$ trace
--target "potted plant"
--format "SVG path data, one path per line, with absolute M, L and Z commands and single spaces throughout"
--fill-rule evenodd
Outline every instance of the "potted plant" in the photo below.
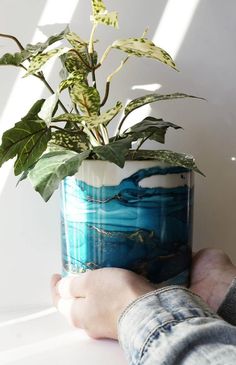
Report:
M 123 67 L 130 57 L 147 57 L 161 62 L 176 70 L 175 63 L 167 52 L 157 46 L 146 37 L 146 30 L 141 37 L 115 40 L 99 59 L 95 49 L 96 41 L 94 37 L 97 26 L 101 24 L 118 28 L 117 12 L 108 12 L 102 0 L 92 0 L 92 30 L 88 41 L 81 38 L 67 27 L 64 31 L 48 38 L 45 42 L 23 46 L 15 36 L 0 33 L 0 36 L 13 39 L 20 49 L 17 53 L 3 55 L 0 59 L 0 65 L 12 65 L 25 69 L 25 77 L 32 75 L 40 79 L 47 87 L 52 95 L 45 99 L 37 100 L 26 115 L 10 129 L 3 134 L 0 149 L 0 166 L 8 160 L 16 157 L 14 168 L 15 175 L 21 175 L 19 182 L 27 177 L 46 202 L 58 187 L 61 187 L 61 206 L 63 269 L 65 273 L 74 273 L 105 266 L 115 266 L 131 269 L 146 276 L 154 282 L 169 280 L 175 283 L 185 284 L 188 279 L 188 270 L 191 258 L 191 243 L 193 186 L 192 177 L 193 171 L 199 172 L 192 156 L 163 149 L 145 150 L 140 148 L 146 140 L 153 140 L 160 143 L 164 143 L 167 128 L 179 129 L 178 125 L 165 121 L 160 117 L 149 116 L 130 127 L 124 127 L 126 119 L 133 111 L 146 104 L 165 100 L 180 99 L 193 96 L 182 93 L 164 95 L 153 93 L 136 98 L 125 105 L 119 100 L 110 110 L 105 107 L 108 98 L 112 79 Z M 116 69 L 108 77 L 101 93 L 96 83 L 96 74 L 105 63 L 113 48 L 127 54 Z M 53 57 L 58 57 L 62 64 L 61 78 L 57 90 L 53 90 L 45 78 L 42 67 Z M 115 135 L 109 135 L 108 125 L 118 114 L 122 114 Z M 66 90 L 70 94 L 70 109 L 62 102 L 62 94 Z

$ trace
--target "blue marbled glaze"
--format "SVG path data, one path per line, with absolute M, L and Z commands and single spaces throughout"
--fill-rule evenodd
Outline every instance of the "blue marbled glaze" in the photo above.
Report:
M 165 188 L 161 187 L 147 188 L 139 186 L 139 182 L 143 179 L 157 174 L 180 174 L 188 170 L 176 167 L 161 168 L 157 166 L 138 171 L 122 181 L 119 185 L 95 187 L 73 177 L 68 177 L 63 181 L 61 190 L 62 202 L 62 239 L 63 261 L 64 271 L 79 272 L 85 269 L 109 266 L 127 268 L 145 275 L 154 282 L 159 282 L 175 278 L 172 282 L 184 284 L 187 280 L 191 254 L 191 238 L 192 224 L 191 213 L 193 191 L 189 186 L 185 185 L 173 188 Z

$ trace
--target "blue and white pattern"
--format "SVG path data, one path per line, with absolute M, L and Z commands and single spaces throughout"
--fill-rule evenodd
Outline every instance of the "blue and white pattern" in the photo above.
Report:
M 188 270 L 191 258 L 192 207 L 193 191 L 191 180 L 191 172 L 181 167 L 173 167 L 153 166 L 153 160 L 151 165 L 146 168 L 143 162 L 137 170 L 126 178 L 122 178 L 120 182 L 114 185 L 103 184 L 88 182 L 88 176 L 75 176 L 64 179 L 61 188 L 62 207 L 61 211 L 62 223 L 62 237 L 63 267 L 65 272 L 76 273 L 89 269 L 93 269 L 108 266 L 126 268 L 146 276 L 153 282 L 167 281 L 171 278 L 171 283 L 186 284 L 188 280 Z M 160 185 L 161 178 L 177 181 L 177 186 L 171 186 L 165 183 L 168 187 Z M 120 170 L 117 166 L 109 164 Z M 151 183 L 147 184 L 149 178 Z

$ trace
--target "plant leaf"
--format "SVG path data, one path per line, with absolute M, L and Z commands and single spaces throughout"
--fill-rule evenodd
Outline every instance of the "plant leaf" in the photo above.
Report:
M 115 141 L 103 146 L 93 147 L 93 151 L 99 159 L 112 162 L 117 165 L 121 168 L 123 168 L 127 154 L 131 146 L 132 140 L 132 138 L 128 137 L 126 137 L 126 138 Z
M 140 97 L 139 97 L 133 100 L 129 103 L 127 105 L 125 108 L 125 115 L 127 115 L 134 110 L 144 105 L 158 101 L 171 100 L 176 99 L 189 98 L 193 98 L 205 100 L 203 98 L 190 95 L 182 93 L 178 93 L 162 95 L 157 93 L 153 93 Z
M 64 132 L 62 131 L 57 131 L 52 133 L 52 137 L 50 141 L 50 143 L 54 143 L 53 144 L 67 149 L 76 151 L 77 152 L 81 152 L 89 149 L 89 140 L 86 134 L 81 130 L 76 131 L 76 133 L 72 133 L 70 134 L 68 130 Z
M 42 101 L 38 101 L 24 118 L 20 122 L 16 123 L 14 127 L 8 130 L 3 134 L 2 139 L 2 143 L 0 147 L 0 166 L 5 162 L 13 157 L 17 156 L 14 168 L 15 175 L 17 175 L 32 165 L 42 154 L 46 150 L 47 144 L 51 137 L 51 133 L 44 122 L 42 120 L 36 119 L 38 114 L 33 114 L 32 109 L 37 111 Z
M 91 151 L 85 151 L 78 154 L 77 152 L 66 150 L 61 150 L 47 153 L 43 155 L 41 159 L 37 162 L 33 169 L 29 171 L 28 177 L 36 191 L 39 192 L 45 201 L 45 202 L 49 200 L 53 193 L 58 187 L 60 182 L 67 176 L 71 176 L 76 173 L 83 160 L 89 157 Z
M 172 166 L 180 166 L 194 171 L 199 173 L 204 176 L 205 176 L 198 168 L 193 157 L 193 156 L 183 153 L 179 153 L 168 150 L 137 150 L 139 151 L 131 150 L 133 151 L 129 151 L 129 155 L 127 156 L 127 160 L 157 160 L 171 165 Z
M 92 9 L 93 15 L 97 15 L 97 14 L 105 12 L 107 10 L 105 5 L 103 1 L 104 0 L 92 0 Z
M 23 50 L 23 51 L 12 54 L 8 53 L 4 54 L 0 59 L 0 65 L 7 65 L 16 66 L 20 66 L 22 63 L 23 62 L 30 57 L 30 53 L 25 50 Z
M 111 48 L 115 48 L 123 51 L 131 55 L 133 55 L 139 57 L 145 57 L 155 59 L 175 69 L 176 69 L 176 66 L 170 55 L 164 50 L 162 48 L 158 47 L 151 41 L 145 38 L 130 38 L 126 39 L 123 39 L 114 41 Z
M 93 15 L 90 18 L 91 21 L 95 23 L 99 23 L 118 28 L 118 13 L 113 11 L 114 12 L 108 12 L 104 3 L 102 0 L 92 0 L 92 11 Z
M 98 116 L 96 116 L 84 119 L 87 123 L 89 128 L 90 127 L 96 127 L 101 124 L 102 124 L 105 126 L 107 126 L 112 119 L 119 113 L 123 106 L 121 102 L 118 101 L 116 105 L 115 106 L 104 113 Z
M 111 26 L 117 29 L 118 29 L 118 13 L 114 11 L 112 12 L 106 12 L 97 14 L 90 17 L 91 21 L 95 23 L 98 23 L 103 24 L 109 26 Z
M 67 52 L 68 52 L 68 48 L 58 48 L 49 51 L 45 53 L 41 53 L 36 55 L 37 56 L 33 56 L 28 69 L 25 75 L 23 76 L 25 77 L 29 75 L 33 74 L 39 71 L 43 67 L 46 62 L 54 56 L 58 56 L 58 57 Z
M 85 117 L 78 114 L 70 113 L 65 113 L 60 115 L 59 115 L 53 118 L 52 121 L 55 122 L 64 122 L 81 123 L 84 119 Z
M 67 26 L 61 33 L 50 36 L 46 41 L 42 43 L 40 42 L 34 45 L 30 44 L 27 44 L 26 49 L 31 55 L 35 56 L 40 53 L 41 53 L 48 47 L 54 43 L 65 38 L 65 37 L 69 31 L 69 27 Z
M 166 122 L 162 119 L 159 119 L 152 117 L 149 116 L 142 121 L 134 125 L 123 132 L 123 136 L 125 136 L 129 135 L 132 137 L 133 141 L 140 139 L 144 139 L 148 137 L 148 139 L 157 141 L 157 142 L 161 143 L 165 143 L 165 135 L 168 128 L 171 127 L 175 129 L 180 129 L 181 127 L 174 124 L 170 122 Z
M 79 108 L 81 112 L 88 116 L 98 115 L 100 108 L 100 96 L 98 90 L 94 87 L 88 86 L 85 82 L 81 81 L 82 82 L 77 82 L 72 85 L 70 89 L 70 95 L 73 103 L 75 103 Z
M 40 118 L 41 119 L 46 123 L 47 127 L 50 127 L 52 119 L 53 114 L 58 103 L 59 97 L 59 92 L 56 92 L 56 93 L 49 96 L 45 101 L 38 115 Z

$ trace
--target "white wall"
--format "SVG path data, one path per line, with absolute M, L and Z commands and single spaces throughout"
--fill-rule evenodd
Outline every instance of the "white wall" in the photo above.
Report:
M 184 127 L 184 132 L 170 132 L 166 147 L 193 154 L 207 177 L 196 176 L 194 236 L 194 246 L 196 250 L 206 246 L 223 247 L 236 263 L 235 232 L 235 216 L 236 196 L 235 192 L 236 164 L 231 158 L 236 156 L 235 138 L 236 132 L 235 89 L 236 65 L 236 27 L 235 22 L 236 4 L 234 0 L 223 2 L 219 0 L 147 0 L 111 0 L 107 2 L 109 9 L 119 10 L 120 15 L 120 30 L 107 29 L 101 26 L 96 34 L 98 38 L 103 37 L 105 44 L 109 44 L 114 38 L 141 35 L 146 26 L 150 27 L 149 36 L 155 38 L 155 42 L 174 55 L 180 73 L 176 72 L 150 60 L 132 59 L 122 72 L 114 81 L 111 92 L 111 105 L 117 97 L 123 100 L 145 94 L 143 90 L 131 89 L 132 85 L 153 84 L 160 84 L 162 93 L 181 91 L 205 97 L 207 102 L 191 100 L 162 103 L 151 107 L 153 115 L 163 116 L 166 120 L 177 122 Z M 26 181 L 15 189 L 16 180 L 10 169 L 12 164 L 8 162 L 0 172 L 0 310 L 13 310 L 17 307 L 47 306 L 50 302 L 48 285 L 51 273 L 60 270 L 59 199 L 57 192 L 49 203 L 45 204 Z M 90 9 L 88 0 L 69 0 L 65 1 L 51 0 L 0 0 L 0 32 L 17 35 L 23 44 L 42 39 L 43 35 L 36 26 L 57 23 L 59 24 L 43 27 L 45 34 L 63 29 L 65 23 L 71 22 L 71 28 L 88 39 Z M 1 67 L 0 72 L 0 131 L 16 122 L 29 109 L 35 98 L 49 95 L 37 79 L 30 78 L 21 80 L 17 69 Z M 0 54 L 16 49 L 12 42 L 0 39 Z M 112 68 L 111 62 L 107 62 L 107 70 L 100 75 L 99 80 L 100 86 L 105 76 Z M 114 51 L 111 59 L 118 65 L 118 52 Z M 51 74 L 50 81 L 53 85 L 56 79 Z

